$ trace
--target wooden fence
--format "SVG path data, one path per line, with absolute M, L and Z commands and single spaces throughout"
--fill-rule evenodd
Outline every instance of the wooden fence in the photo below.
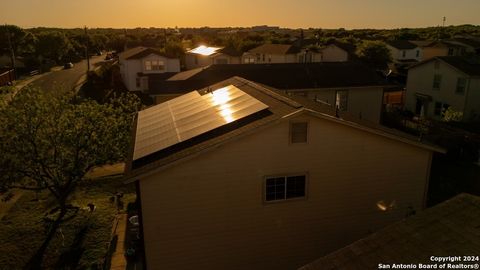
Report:
M 9 70 L 3 71 L 0 70 L 0 86 L 10 85 L 15 79 L 15 73 L 13 69 Z

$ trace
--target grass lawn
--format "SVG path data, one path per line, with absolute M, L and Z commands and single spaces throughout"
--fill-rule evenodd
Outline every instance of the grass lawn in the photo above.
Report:
M 73 218 L 61 224 L 50 244 L 44 257 L 43 268 L 48 269 L 95 269 L 102 264 L 107 251 L 111 235 L 113 221 L 117 211 L 117 205 L 109 200 L 116 193 L 120 191 L 124 193 L 123 200 L 125 209 L 128 203 L 135 201 L 135 191 L 133 185 L 124 185 L 120 178 L 105 178 L 94 180 L 85 180 L 71 197 L 70 203 L 81 208 L 75 216 L 67 214 Z M 48 192 L 38 193 L 38 200 L 35 192 L 25 192 L 22 196 L 10 210 L 0 221 L 0 269 L 22 269 L 43 242 L 47 231 L 44 221 L 45 213 L 55 205 Z M 92 203 L 97 207 L 91 214 L 87 209 L 88 203 Z

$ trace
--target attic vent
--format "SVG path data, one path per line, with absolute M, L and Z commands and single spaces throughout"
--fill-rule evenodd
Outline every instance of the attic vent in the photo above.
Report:
M 308 123 L 306 122 L 295 122 L 290 124 L 290 141 L 292 144 L 295 143 L 306 143 L 307 141 L 308 127 Z

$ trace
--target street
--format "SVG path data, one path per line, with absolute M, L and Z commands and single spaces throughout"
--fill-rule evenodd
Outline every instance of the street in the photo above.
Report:
M 28 85 L 32 87 L 37 87 L 46 91 L 50 91 L 63 92 L 70 91 L 77 86 L 77 84 L 81 83 L 80 79 L 86 74 L 87 65 L 86 60 L 73 64 L 75 65 L 70 69 L 64 69 L 52 72 L 48 74 L 43 76 Z M 100 56 L 94 56 L 90 58 L 90 70 L 94 69 L 98 63 L 104 61 L 104 55 Z

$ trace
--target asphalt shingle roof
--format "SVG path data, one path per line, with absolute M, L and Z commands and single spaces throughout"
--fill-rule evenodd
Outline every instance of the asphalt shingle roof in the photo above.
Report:
M 162 56 L 168 58 L 173 58 L 159 51 L 152 48 L 144 47 L 134 47 L 136 48 L 129 49 L 125 51 L 120 54 L 120 57 L 128 60 L 133 59 L 140 59 L 147 56 L 151 54 L 154 54 Z
M 249 53 L 253 53 L 253 54 L 257 53 L 266 54 L 294 54 L 300 52 L 299 48 L 295 46 L 287 44 L 264 44 L 259 46 L 248 51 Z
M 418 142 L 418 138 L 409 136 L 400 132 L 389 132 L 387 129 L 372 123 L 368 124 L 361 120 L 345 113 L 341 113 L 336 116 L 336 112 L 326 105 L 322 105 L 306 99 L 297 98 L 293 99 L 290 97 L 275 90 L 251 81 L 237 77 L 231 78 L 203 89 L 197 90 L 200 94 L 206 93 L 211 89 L 216 89 L 232 85 L 268 106 L 268 110 L 244 119 L 228 124 L 223 127 L 191 139 L 173 147 L 133 161 L 131 156 L 127 166 L 126 175 L 127 179 L 131 179 L 148 171 L 157 168 L 162 167 L 215 146 L 226 142 L 233 138 L 249 132 L 253 132 L 259 128 L 276 122 L 295 112 L 305 111 L 314 112 L 319 114 L 328 119 L 383 136 L 398 140 L 434 151 L 443 151 L 433 146 Z
M 378 86 L 388 84 L 374 70 L 363 64 L 358 62 L 325 62 L 323 63 L 310 63 L 306 64 L 302 63 L 276 64 L 243 64 L 213 65 L 203 68 L 181 72 L 166 80 L 155 75 L 149 76 L 149 84 L 150 94 L 162 94 L 183 93 L 208 86 L 235 76 L 237 76 L 279 89 L 286 90 L 347 87 Z
M 325 269 L 329 270 L 340 269 L 378 269 L 378 264 L 405 264 L 432 263 L 429 256 L 451 256 L 476 255 L 480 254 L 480 197 L 466 194 L 461 194 L 445 202 L 417 214 L 402 221 L 389 226 L 365 238 L 355 242 L 341 249 L 327 255 L 303 267 L 298 270 L 308 270 Z
M 387 41 L 387 45 L 388 44 L 393 47 L 398 49 L 403 50 L 413 49 L 418 47 L 417 45 L 407 40 L 393 40 L 391 41 Z

